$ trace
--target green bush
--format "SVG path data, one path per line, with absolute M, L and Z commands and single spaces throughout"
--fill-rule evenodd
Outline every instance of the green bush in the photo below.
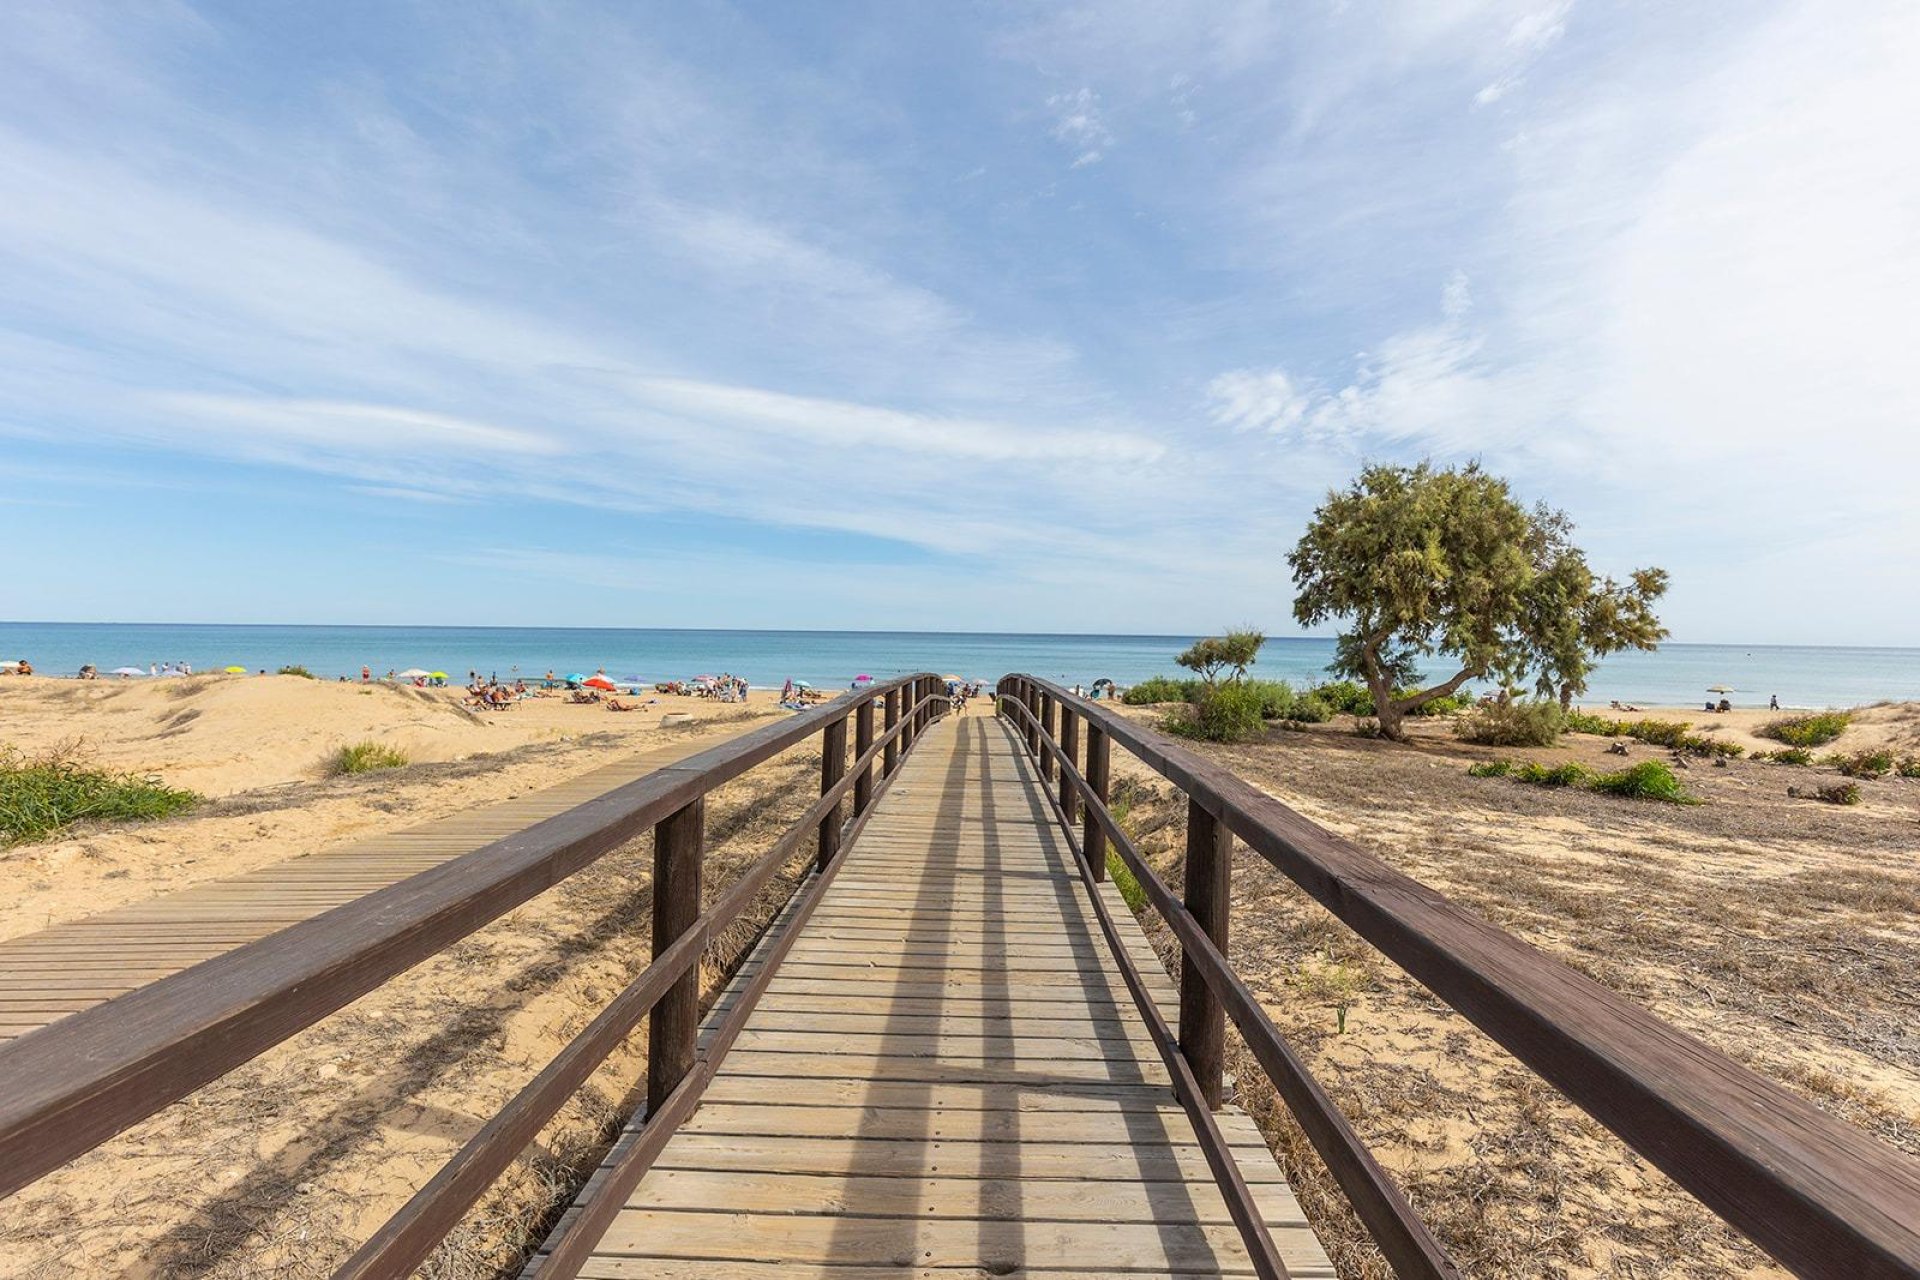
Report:
M 1550 767 L 1536 762 L 1518 763 L 1504 759 L 1474 764 L 1467 770 L 1471 777 L 1509 777 L 1527 784 L 1548 787 L 1576 787 L 1621 797 L 1690 804 L 1699 802 L 1686 792 L 1670 768 L 1663 762 L 1648 760 L 1616 772 L 1598 773 L 1574 761 Z
M 1315 693 L 1309 693 L 1296 699 L 1286 719 L 1297 724 L 1318 724 L 1330 720 L 1335 713 L 1333 709 Z
M 292 664 L 279 667 L 277 674 L 287 676 L 293 676 L 311 679 L 316 678 L 311 671 L 302 665 Z
M 327 762 L 327 772 L 334 776 L 348 775 L 404 767 L 410 760 L 403 751 L 369 740 L 341 747 Z
M 1408 713 L 1418 716 L 1434 716 L 1454 714 L 1472 708 L 1475 704 L 1475 699 L 1470 695 L 1463 693 L 1437 696 Z M 1408 690 L 1400 690 L 1395 692 L 1401 696 L 1414 691 Z
M 1336 714 L 1348 714 L 1360 716 L 1371 716 L 1376 713 L 1370 692 L 1363 686 L 1350 680 L 1323 683 L 1310 692 L 1310 696 L 1316 697 Z
M 1229 682 L 1202 689 L 1191 712 L 1175 712 L 1163 720 L 1163 729 L 1176 735 L 1216 742 L 1237 742 L 1260 736 L 1265 729 L 1261 693 L 1242 682 Z
M 1812 764 L 1814 759 L 1813 753 L 1809 749 L 1798 747 L 1789 747 L 1767 752 L 1756 752 L 1752 758 L 1758 761 L 1767 761 L 1798 766 L 1806 766 Z
M 1857 805 L 1861 799 L 1861 792 L 1857 783 L 1848 782 L 1807 788 L 1788 787 L 1788 795 L 1794 798 L 1811 799 L 1839 805 Z
M 1106 853 L 1106 864 L 1108 876 L 1130 910 L 1138 915 L 1146 907 L 1148 900 L 1145 890 L 1117 852 L 1109 847 Z
M 1847 712 L 1822 712 L 1789 717 L 1770 722 L 1757 730 L 1758 735 L 1799 747 L 1810 747 L 1824 745 L 1837 739 L 1850 723 L 1851 715 Z
M 1136 706 L 1191 701 L 1201 687 L 1201 682 L 1194 680 L 1178 680 L 1160 676 L 1155 676 L 1129 687 L 1122 696 L 1122 701 L 1127 705 Z
M 1842 774 L 1850 777 L 1876 779 L 1884 777 L 1894 769 L 1895 759 L 1890 750 L 1860 751 L 1851 756 L 1830 756 L 1830 762 L 1836 765 Z
M 1582 786 L 1590 785 L 1594 776 L 1592 771 L 1574 761 L 1551 767 L 1535 762 L 1528 762 L 1515 769 L 1512 776 L 1521 781 L 1536 785 L 1551 787 Z
M 1562 714 L 1557 704 L 1549 701 L 1517 701 L 1503 703 L 1495 702 L 1478 707 L 1456 724 L 1456 732 L 1462 740 L 1483 745 L 1504 746 L 1548 746 L 1556 741 L 1561 730 Z
M 1680 749 L 1688 736 L 1689 722 L 1673 722 L 1648 719 L 1624 722 L 1623 728 L 1626 735 L 1646 744 Z
M 1638 799 L 1648 799 L 1674 803 L 1698 803 L 1696 799 L 1687 793 L 1669 766 L 1662 761 L 1646 760 L 1619 771 L 1597 775 L 1589 784 L 1592 789 L 1607 794 Z
M 31 760 L 10 749 L 0 750 L 0 846 L 47 837 L 82 821 L 137 821 L 169 817 L 193 807 L 201 798 L 192 792 L 166 787 L 156 777 L 108 771 L 55 755 Z
M 1254 693 L 1260 700 L 1262 716 L 1267 719 L 1297 719 L 1292 713 L 1300 698 L 1286 681 L 1244 680 L 1238 684 Z
M 1920 778 L 1920 757 L 1910 756 L 1903 758 L 1898 765 L 1896 771 L 1902 778 Z
M 1576 709 L 1566 712 L 1563 719 L 1563 732 L 1576 732 L 1608 737 L 1622 736 L 1628 732 L 1628 722 L 1597 715 Z
M 1674 745 L 1675 749 L 1703 757 L 1737 758 L 1745 754 L 1745 748 L 1739 744 L 1717 739 L 1710 736 L 1685 734 Z

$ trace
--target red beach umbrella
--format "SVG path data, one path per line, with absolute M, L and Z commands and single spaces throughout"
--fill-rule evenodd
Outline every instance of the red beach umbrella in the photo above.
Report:
M 597 675 L 582 682 L 587 686 L 608 691 L 614 691 L 617 687 L 612 681 L 602 676 Z

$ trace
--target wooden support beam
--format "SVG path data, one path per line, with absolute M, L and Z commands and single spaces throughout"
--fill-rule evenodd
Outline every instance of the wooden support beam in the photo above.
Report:
M 705 800 L 703 794 L 656 825 L 654 832 L 652 923 L 652 954 L 657 959 L 698 920 L 701 911 Z M 698 1026 L 699 968 L 697 962 L 663 994 L 649 1016 L 647 1101 L 650 1112 L 661 1106 L 694 1064 Z
M 1232 833 L 1199 803 L 1189 799 L 1185 867 L 1184 904 L 1221 954 L 1227 954 Z M 1179 1043 L 1209 1108 L 1218 1109 L 1222 1103 L 1225 1025 L 1224 1006 L 1203 972 L 1190 958 L 1182 957 Z

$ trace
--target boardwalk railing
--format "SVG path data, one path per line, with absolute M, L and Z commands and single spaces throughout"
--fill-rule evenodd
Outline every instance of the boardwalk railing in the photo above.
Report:
M 598 1066 L 645 1017 L 648 1021 L 647 1113 L 640 1135 L 611 1168 L 605 1187 L 555 1240 L 543 1277 L 568 1278 L 665 1140 L 691 1111 L 851 842 L 920 733 L 948 705 L 944 681 L 925 672 L 872 686 L 703 751 L 474 852 L 0 1046 L 0 1197 L 6 1196 L 309 1026 L 644 833 L 654 830 L 652 962 L 336 1273 L 337 1278 L 409 1275 Z M 817 733 L 823 740 L 821 796 L 781 838 L 707 909 L 701 910 L 705 795 Z M 711 940 L 740 916 L 811 837 L 817 841 L 816 873 L 800 881 L 785 907 L 792 923 L 702 1050 L 697 1049 L 700 958 Z M 853 723 L 854 758 L 848 762 L 848 721 Z
M 997 709 L 1013 723 L 1043 776 L 1090 880 L 1103 878 L 1108 848 L 1128 867 L 1182 945 L 1179 1049 L 1202 1101 L 1217 1107 L 1221 1095 L 1226 1017 L 1231 1020 L 1399 1276 L 1444 1278 L 1458 1273 L 1402 1195 L 1278 1031 L 1227 959 L 1232 838 L 1237 836 L 1362 937 L 1774 1257 L 1801 1275 L 1853 1280 L 1920 1276 L 1920 1162 L 1851 1127 L 1305 818 L 1211 762 L 1112 711 L 1032 676 L 1012 675 L 997 686 Z M 1179 896 L 1153 872 L 1108 808 L 1111 746 L 1115 741 L 1187 795 L 1185 882 Z M 1258 1215 L 1236 1210 L 1244 1235 Z

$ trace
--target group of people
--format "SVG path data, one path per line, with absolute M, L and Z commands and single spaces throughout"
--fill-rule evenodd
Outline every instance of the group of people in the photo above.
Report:
M 511 708 L 520 700 L 536 695 L 529 690 L 524 680 L 516 679 L 510 686 L 494 680 L 482 680 L 476 673 L 470 672 L 471 683 L 466 687 L 469 706 L 478 709 L 502 710 Z

